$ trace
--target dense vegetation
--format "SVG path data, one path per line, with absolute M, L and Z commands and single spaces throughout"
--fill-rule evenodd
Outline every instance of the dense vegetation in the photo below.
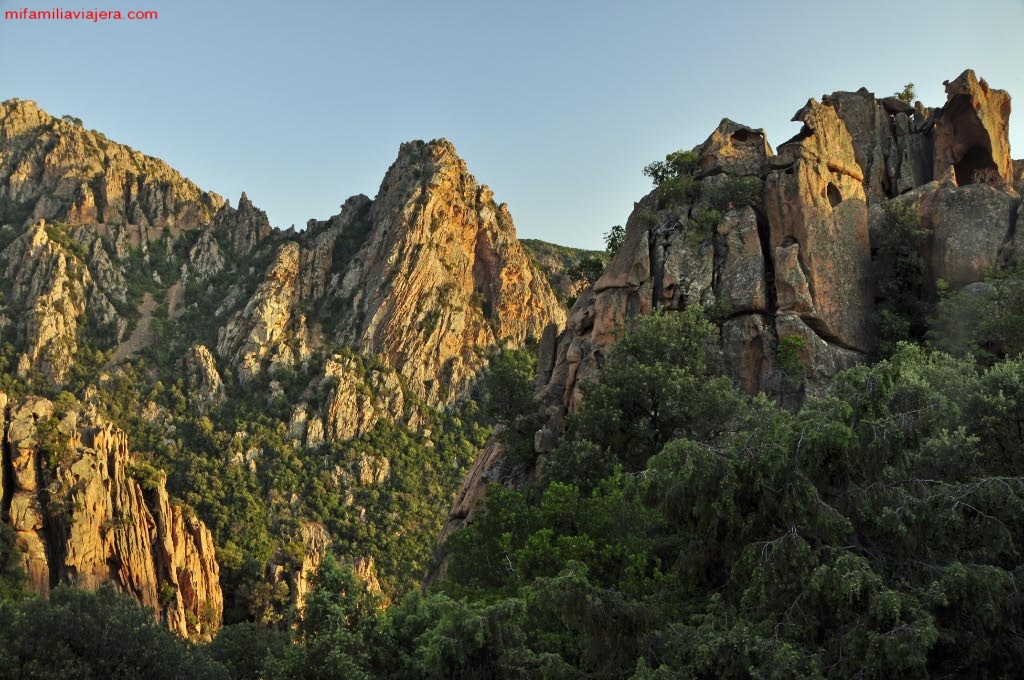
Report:
M 1015 677 L 1024 659 L 1024 601 L 1018 584 L 1024 570 L 1024 272 L 1009 270 L 958 292 L 926 291 L 919 247 L 926 236 L 912 211 L 892 208 L 878 252 L 880 349 L 873 362 L 838 375 L 828 396 L 785 409 L 767 394 L 751 399 L 716 372 L 714 327 L 699 308 L 632 319 L 608 354 L 555 451 L 538 461 L 531 443 L 539 422 L 531 388 L 537 360 L 529 350 L 498 352 L 471 398 L 442 414 L 420 406 L 426 422 L 416 430 L 385 421 L 360 438 L 304 450 L 287 429 L 293 406 L 298 402 L 321 403 L 332 385 L 319 379 L 326 356 L 315 354 L 299 369 L 262 375 L 244 386 L 225 373 L 227 397 L 221 405 L 198 407 L 189 394 L 181 359 L 190 343 L 216 340 L 215 300 L 194 281 L 185 286 L 187 312 L 172 320 L 164 302 L 151 323 L 172 342 L 157 344 L 103 380 L 91 400 L 128 432 L 142 459 L 131 472 L 145 487 L 166 471 L 168 488 L 212 528 L 226 597 L 225 626 L 209 645 L 194 646 L 167 634 L 137 603 L 107 590 L 87 594 L 58 587 L 49 603 L 25 594 L 11 531 L 0 523 L 0 668 L 20 669 L 21 677 L 400 678 L 480 678 Z M 509 448 L 505 463 L 524 472 L 520 488 L 493 487 L 471 525 L 448 539 L 444 578 L 425 591 L 420 587 L 453 493 L 493 427 Z M 686 228 L 703 239 L 730 204 L 758 205 L 759 179 L 704 186 L 696 181 L 693 154 L 679 152 L 648 168 L 661 204 L 694 206 Z M 87 328 L 67 392 L 54 393 L 39 375 L 17 380 L 10 371 L 17 347 L 0 345 L 0 388 L 13 395 L 44 392 L 66 407 L 95 384 L 107 358 L 97 329 Z M 186 249 L 155 244 L 128 254 L 128 309 L 176 278 Z M 300 614 L 292 593 L 267 577 L 277 567 L 296 570 L 305 558 L 300 530 L 311 521 L 324 525 L 334 542 Z M 608 254 L 582 257 L 569 274 L 592 283 L 625 236 L 620 226 L 607 233 Z M 374 556 L 382 592 L 373 591 L 350 568 L 353 556 Z M 802 347 L 784 342 L 778 349 L 779 367 L 799 379 Z M 205 286 L 253 291 L 256 279 L 228 270 Z M 386 460 L 390 470 L 383 482 L 357 482 L 364 466 Z M 56 225 L 49 235 L 81 260 L 73 235 Z M 378 368 L 372 359 L 341 349 L 365 373 Z M 254 273 L 269 262 L 269 251 L 256 255 Z M 350 257 L 346 244 L 333 257 Z
M 205 651 L 180 646 L 174 657 L 238 677 L 299 678 L 600 677 L 604 678 L 809 677 L 1014 677 L 1024 660 L 1021 538 L 1024 524 L 1024 358 L 999 358 L 987 364 L 901 343 L 889 358 L 842 373 L 827 398 L 809 399 L 796 413 L 779 407 L 765 397 L 749 398 L 710 374 L 707 337 L 714 327 L 692 311 L 634 319 L 590 388 L 562 446 L 544 462 L 541 482 L 519 490 L 491 488 L 485 511 L 449 541 L 448 577 L 427 594 L 413 587 L 387 609 L 349 570 L 328 559 L 320 570 L 304 616 L 290 632 L 275 632 L 243 624 L 227 627 Z M 26 639 L 50 610 L 23 602 L 7 617 L 13 639 Z M 527 366 L 510 357 L 493 383 L 518 403 Z M 125 604 L 101 597 L 91 607 L 107 611 L 113 627 L 126 618 Z M 487 410 L 514 421 L 513 412 L 491 394 Z M 19 643 L 6 654 L 33 654 Z

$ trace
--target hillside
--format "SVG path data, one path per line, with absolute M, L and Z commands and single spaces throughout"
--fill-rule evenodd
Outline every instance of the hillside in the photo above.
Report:
M 522 244 L 538 268 L 544 273 L 560 300 L 568 300 L 577 296 L 581 292 L 579 272 L 573 270 L 589 260 L 601 262 L 602 266 L 606 264 L 607 254 L 603 251 L 595 251 L 563 246 L 534 239 L 521 239 Z
M 470 408 L 464 427 L 456 416 L 492 352 L 536 341 L 548 325 L 561 326 L 566 312 L 518 242 L 509 209 L 473 178 L 449 141 L 403 144 L 375 199 L 357 195 L 345 201 L 339 214 L 296 232 L 275 230 L 244 193 L 236 206 L 202 190 L 163 163 L 82 128 L 74 118 L 54 119 L 30 102 L 11 100 L 0 107 L 0 201 L 4 207 L 0 248 L 3 389 L 12 404 L 60 399 L 68 413 L 89 412 L 125 430 L 118 470 L 137 464 L 167 471 L 167 491 L 212 530 L 230 619 L 276 620 L 302 598 L 310 570 L 331 549 L 370 578 L 389 594 L 420 578 L 454 490 L 485 428 Z M 181 634 L 209 635 L 210 626 L 179 623 L 150 592 L 178 588 L 174 569 L 128 575 L 76 566 L 73 547 L 62 549 L 67 520 L 45 522 L 12 510 L 11 502 L 53 504 L 42 488 L 67 481 L 59 466 L 23 487 L 4 489 L 3 519 L 11 525 L 34 591 L 45 592 L 62 582 L 93 587 L 106 579 L 153 607 Z M 95 559 L 127 561 L 116 549 L 122 527 L 154 526 L 141 505 L 123 506 L 114 501 L 118 521 L 70 519 L 74 540 L 98 544 Z M 60 455 L 74 469 L 96 448 L 84 443 Z M 200 604 L 208 621 L 221 621 L 219 597 Z M 48 409 L 39 421 L 58 428 L 57 416 Z M 157 548 L 139 548 L 160 563 Z
M 794 114 L 800 132 L 773 150 L 763 130 L 725 119 L 700 146 L 671 152 L 643 169 L 653 183 L 605 254 L 517 239 L 510 209 L 473 177 L 448 140 L 406 142 L 372 198 L 358 194 L 301 232 L 276 230 L 245 193 L 234 207 L 162 164 L 23 101 L 0 106 L 0 427 L 0 637 L 12 668 L 39 662 L 32 632 L 77 607 L 91 610 L 104 630 L 140 626 L 107 594 L 69 594 L 107 584 L 152 610 L 148 616 L 203 647 L 167 645 L 167 657 L 214 677 L 483 678 L 1013 677 L 1024 660 L 1021 638 L 1024 514 L 1024 177 L 1008 146 L 1010 97 L 969 70 L 945 84 L 947 99 L 939 108 L 860 90 L 812 98 Z M 94 654 L 65 644 L 56 655 Z M 31 593 L 53 596 L 50 609 Z

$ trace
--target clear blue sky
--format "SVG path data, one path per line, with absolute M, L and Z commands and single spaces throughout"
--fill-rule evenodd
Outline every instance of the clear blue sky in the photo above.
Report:
M 602 248 L 601 234 L 624 219 L 649 186 L 641 167 L 672 150 L 701 143 L 723 116 L 766 130 L 773 148 L 799 130 L 789 118 L 809 97 L 862 87 L 888 96 L 911 80 L 927 106 L 944 103 L 943 82 L 971 66 L 995 87 L 1009 90 L 1024 111 L 1024 0 L 902 2 L 688 1 L 610 2 L 602 0 L 428 1 L 199 2 L 195 0 L 110 0 L 103 8 L 157 9 L 160 19 L 149 22 L 0 22 L 0 98 L 33 99 L 54 115 L 71 114 L 116 140 L 162 158 L 204 187 L 236 200 L 242 190 L 281 227 L 333 215 L 346 197 L 360 192 L 373 196 L 401 141 L 445 137 L 454 143 L 476 177 L 509 205 L 521 237 Z M 1024 157 L 1024 112 L 1010 120 L 1013 156 Z M 17 0 L 18 5 L 47 10 L 63 0 Z M 16 0 L 0 0 L 1 9 L 12 9 Z

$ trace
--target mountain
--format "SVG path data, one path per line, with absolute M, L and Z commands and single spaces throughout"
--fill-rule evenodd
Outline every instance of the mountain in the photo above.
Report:
M 471 175 L 452 144 L 444 140 L 403 143 L 375 198 L 354 195 L 331 219 L 311 220 L 303 232 L 277 230 L 243 192 L 235 208 L 162 163 L 83 128 L 77 119 L 51 117 L 31 102 L 14 100 L 0 104 L 0 355 L 9 429 L 25 421 L 25 408 L 38 408 L 31 423 L 64 432 L 69 446 L 39 448 L 30 432 L 4 446 L 5 465 L 58 455 L 63 462 L 33 483 L 17 478 L 3 489 L 2 519 L 13 527 L 32 590 L 42 593 L 61 581 L 92 587 L 107 579 L 158 611 L 176 632 L 205 636 L 221 621 L 220 571 L 229 618 L 275 616 L 302 600 L 309 572 L 340 539 L 348 545 L 344 557 L 375 583 L 374 557 L 386 592 L 416 577 L 477 441 L 451 425 L 493 352 L 526 346 L 565 322 L 565 310 L 517 239 L 509 209 Z M 13 510 L 58 503 L 39 488 L 60 482 L 63 503 L 88 502 L 100 510 L 57 520 Z M 410 546 L 382 556 L 377 535 L 402 536 Z M 372 443 L 383 436 L 404 439 L 403 454 L 387 455 Z M 155 470 L 141 487 L 131 481 L 131 470 Z M 188 588 L 178 581 L 193 571 L 204 587 Z M 261 599 L 260 584 L 272 584 L 280 598 Z M 99 484 L 115 495 L 94 500 L 91 489 Z M 118 433 L 98 440 L 94 433 L 112 428 Z M 168 505 L 168 495 L 190 506 Z
M 168 643 L 217 677 L 691 677 L 1012 676 L 1022 661 L 1019 535 L 1024 531 L 1024 296 L 1021 163 L 1008 155 L 1009 96 L 968 71 L 946 84 L 947 102 L 938 109 L 861 90 L 812 98 L 795 114 L 801 131 L 774 151 L 761 130 L 724 119 L 701 146 L 673 152 L 643 169 L 656 186 L 607 237 L 613 256 L 517 240 L 510 215 L 444 140 L 403 143 L 375 198 L 355 196 L 301 232 L 276 230 L 245 193 L 234 207 L 158 162 L 25 102 L 5 102 L 0 127 L 0 632 L 13 667 L 46 667 L 53 658 L 107 662 L 125 650 L 96 646 L 97 634 L 146 618 Z M 108 583 L 151 609 L 148 615 L 128 599 L 86 592 Z M 213 641 L 200 649 L 155 628 L 153 616 L 184 638 Z M 577 298 L 566 315 L 548 280 Z M 54 602 L 23 596 L 22 585 Z
M 625 239 L 603 274 L 573 305 L 564 332 L 544 338 L 539 355 L 540 428 L 531 447 L 539 458 L 529 475 L 505 460 L 507 443 L 493 438 L 464 481 L 443 537 L 466 523 L 491 482 L 513 485 L 536 476 L 547 454 L 560 443 L 567 416 L 579 410 L 586 389 L 628 318 L 701 305 L 717 323 L 720 370 L 750 394 L 764 392 L 793 407 L 809 395 L 825 395 L 833 376 L 876 355 L 881 344 L 922 329 L 920 302 L 971 289 L 993 271 L 1024 260 L 1020 161 L 1011 161 L 1008 142 L 1009 96 L 968 70 L 946 84 L 947 103 L 936 109 L 890 97 L 879 98 L 864 89 L 810 99 L 792 118 L 803 125 L 800 132 L 773 152 L 763 131 L 725 119 L 703 144 L 688 152 L 682 150 L 647 168 L 658 187 L 638 202 L 627 222 Z

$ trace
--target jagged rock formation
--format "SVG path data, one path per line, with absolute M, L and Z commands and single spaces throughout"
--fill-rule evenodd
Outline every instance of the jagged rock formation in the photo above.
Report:
M 0 104 L 0 224 L 8 223 L 20 226 L 42 219 L 63 221 L 72 224 L 98 223 L 143 225 L 181 230 L 208 223 L 224 202 L 219 196 L 202 190 L 161 161 L 110 141 L 99 132 L 84 130 L 80 121 L 67 117 L 57 120 L 30 101 L 9 100 Z
M 138 461 L 129 451 L 126 434 L 90 410 L 67 409 L 60 415 L 52 402 L 35 396 L 11 403 L 0 392 L 0 423 L 3 433 L 3 483 L 0 498 L 0 517 L 14 528 L 30 588 L 45 596 L 56 583 L 65 582 L 89 589 L 110 581 L 154 611 L 177 633 L 193 638 L 209 637 L 220 625 L 223 602 L 212 536 L 203 523 L 169 501 L 162 473 Z
M 224 386 L 213 357 L 209 350 L 203 345 L 195 345 L 190 348 L 185 360 L 188 391 L 190 398 L 197 409 L 203 410 L 222 402 L 225 396 Z
M 217 352 L 237 367 L 239 377 L 245 381 L 269 366 L 279 365 L 291 367 L 297 359 L 292 343 L 286 342 L 286 334 L 295 324 L 304 329 L 304 320 L 299 314 L 297 319 L 293 319 L 299 305 L 298 286 L 300 251 L 298 244 L 290 241 L 281 247 L 258 289 L 238 316 L 221 329 L 218 341 Z M 297 336 L 299 359 L 308 356 L 303 333 Z
M 948 100 L 936 119 L 933 135 L 935 151 L 935 174 L 941 176 L 947 168 L 952 167 L 959 185 L 997 179 L 1008 184 L 1013 182 L 1013 164 L 1010 154 L 1008 131 L 1010 110 L 1010 96 L 1006 91 L 991 89 L 984 79 L 978 79 L 972 70 L 967 70 L 954 80 L 944 82 Z
M 396 422 L 403 422 L 414 428 L 419 424 L 420 416 L 411 400 L 407 400 L 401 380 L 395 371 L 383 366 L 365 366 L 353 358 L 337 357 L 328 361 L 324 369 L 324 376 L 333 383 L 326 403 L 324 425 L 328 438 L 341 441 L 365 434 L 382 418 Z
M 724 370 L 748 392 L 766 391 L 785 396 L 788 380 L 776 357 L 781 342 L 797 337 L 807 391 L 821 392 L 835 373 L 865 359 L 875 346 L 873 246 L 884 236 L 886 203 L 913 205 L 931 235 L 924 252 L 927 286 L 933 294 L 940 278 L 955 288 L 979 281 L 992 266 L 1021 260 L 1020 197 L 1010 185 L 1016 165 L 1010 161 L 1008 141 L 1009 96 L 968 71 L 947 84 L 948 102 L 940 109 L 912 106 L 893 97 L 879 99 L 866 90 L 834 93 L 809 102 L 794 115 L 802 130 L 773 154 L 761 131 L 725 120 L 695 152 L 697 197 L 668 200 L 656 190 L 637 203 L 627 223 L 625 240 L 602 277 L 574 305 L 557 343 L 550 334 L 541 345 L 538 385 L 545 425 L 535 436 L 535 450 L 542 454 L 558 445 L 565 416 L 581 405 L 581 385 L 595 375 L 600 356 L 615 339 L 620 323 L 629 316 L 699 304 L 717 310 Z M 489 481 L 509 481 L 502 470 L 502 446 L 492 441 L 474 464 L 455 503 L 445 535 L 467 520 Z M 720 199 L 733 187 L 747 188 L 762 180 L 763 192 L 740 203 Z M 722 211 L 712 233 L 700 231 L 709 207 Z
M 289 604 L 297 611 L 301 611 L 311 587 L 311 579 L 320 565 L 329 553 L 332 542 L 330 534 L 322 524 L 315 522 L 303 522 L 297 529 L 297 542 L 301 547 L 301 555 L 287 557 L 279 554 L 268 566 L 267 580 L 275 591 L 282 586 L 287 588 Z M 357 577 L 363 581 L 371 593 L 384 597 L 378 578 L 374 559 L 370 557 L 357 557 L 348 563 Z M 388 600 L 382 599 L 382 605 L 386 605 Z
M 423 400 L 431 406 L 445 406 L 461 395 L 484 365 L 489 348 L 506 343 L 519 346 L 531 338 L 539 338 L 548 323 L 562 324 L 565 315 L 548 283 L 519 244 L 507 206 L 495 204 L 489 188 L 477 184 L 449 141 L 404 143 L 375 200 L 358 195 L 347 200 L 339 214 L 325 222 L 311 222 L 307 231 L 278 246 L 270 266 L 253 294 L 227 320 L 220 332 L 216 353 L 245 381 L 269 369 L 301 364 L 317 349 L 345 345 L 384 361 L 381 370 L 359 372 L 339 361 L 327 361 L 322 378 L 336 384 L 321 414 L 326 437 L 342 439 L 367 432 L 382 416 L 414 425 L 416 418 L 410 400 Z M 198 241 L 189 256 L 200 277 L 223 266 L 223 240 L 215 229 Z
M 36 368 L 59 384 L 73 365 L 78 345 L 81 321 L 87 308 L 100 323 L 111 324 L 118 320 L 114 307 L 92 277 L 86 264 L 67 246 L 52 239 L 44 221 L 40 221 L 25 231 L 0 253 L 0 265 L 3 269 L 5 304 L 0 305 L 0 326 L 14 326 L 14 335 L 23 351 L 19 357 L 18 374 L 23 375 Z

